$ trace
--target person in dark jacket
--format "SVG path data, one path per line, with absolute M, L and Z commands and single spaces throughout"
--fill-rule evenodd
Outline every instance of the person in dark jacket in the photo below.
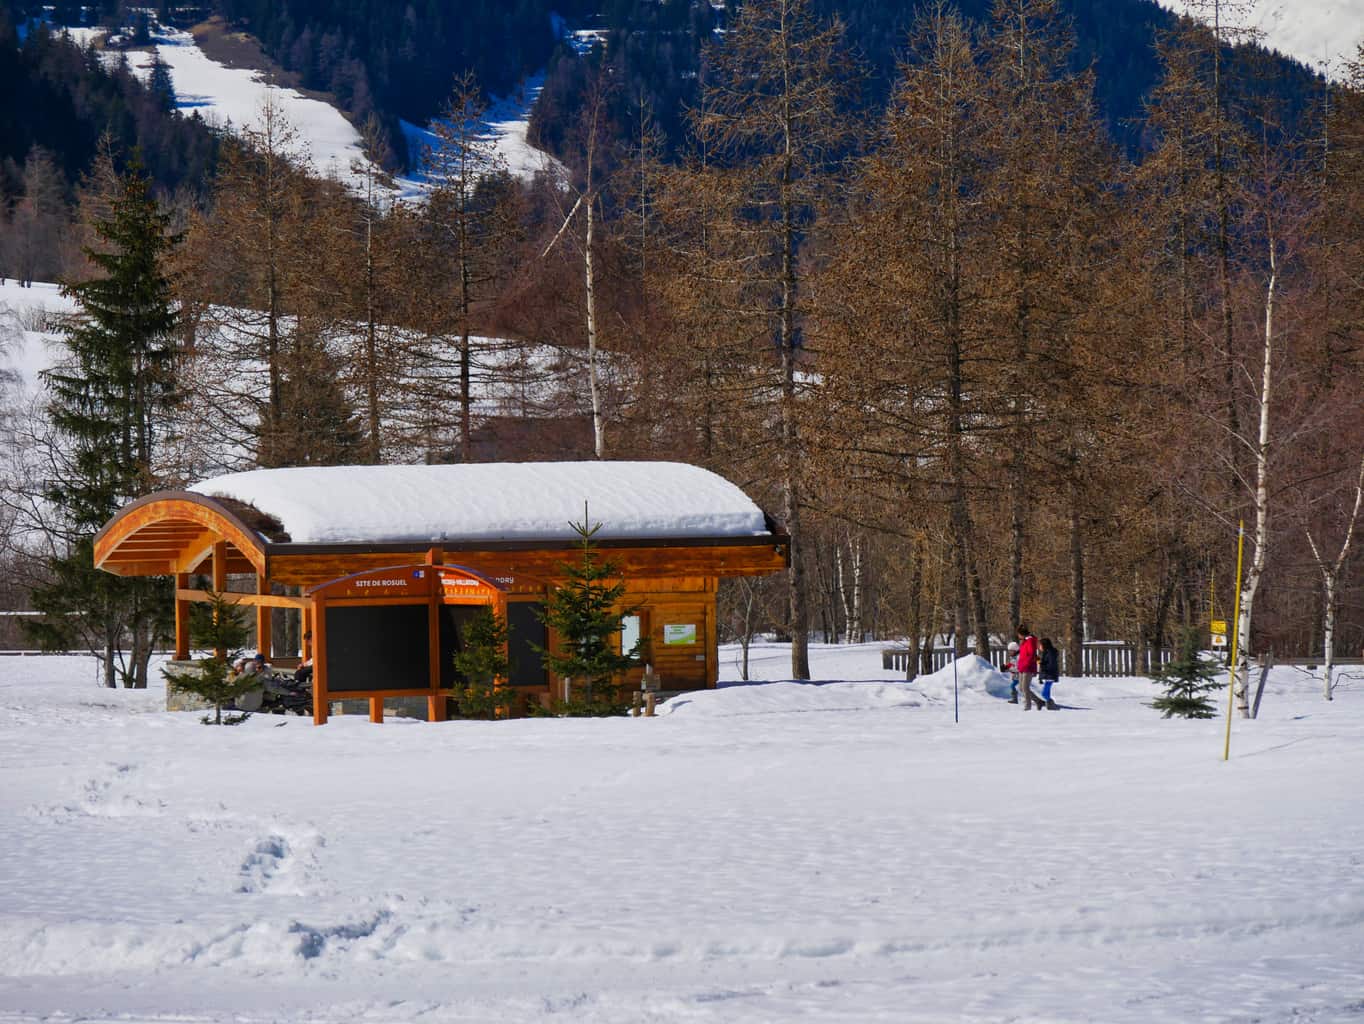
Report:
M 1052 700 L 1051 691 L 1053 684 L 1059 680 L 1059 653 L 1050 638 L 1042 638 L 1041 643 L 1041 652 L 1039 660 L 1039 674 L 1042 684 L 1042 698 L 1048 710 L 1056 710 L 1059 706 Z

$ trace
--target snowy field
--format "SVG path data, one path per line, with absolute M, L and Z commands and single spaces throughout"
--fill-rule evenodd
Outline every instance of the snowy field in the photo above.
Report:
M 812 663 L 827 684 L 734 685 L 672 700 L 657 719 L 423 723 L 257 717 L 236 728 L 205 729 L 193 713 L 164 713 L 161 692 L 101 691 L 86 658 L 0 658 L 0 1021 L 207 1022 L 588 1021 L 592 1022 L 979 1021 L 1361 1021 L 1364 1007 L 1364 679 L 1345 680 L 1331 706 L 1305 671 L 1275 670 L 1258 722 L 1236 723 L 1231 763 L 1220 762 L 1222 722 L 1163 721 L 1145 705 L 1154 689 L 1142 680 L 1063 681 L 1056 694 L 1071 710 L 1027 713 L 987 693 L 1001 678 L 966 666 L 959 724 L 953 724 L 950 677 L 897 683 L 870 647 L 816 648 Z M 789 658 L 787 647 L 757 649 L 755 674 L 780 679 Z

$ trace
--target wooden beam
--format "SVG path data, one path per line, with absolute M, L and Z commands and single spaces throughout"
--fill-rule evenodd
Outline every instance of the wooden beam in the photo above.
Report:
M 212 553 L 213 545 L 220 538 L 212 530 L 204 529 L 188 535 L 177 548 L 177 563 L 181 571 L 189 572 L 196 568 Z
M 270 606 L 257 604 L 256 616 L 257 651 L 264 654 L 268 660 L 272 654 L 272 610 Z M 269 596 L 270 586 L 268 579 L 257 573 L 256 578 L 256 590 L 257 596 Z
M 222 593 L 226 591 L 228 573 L 227 568 L 228 546 L 227 542 L 219 540 L 212 545 L 212 565 L 211 569 L 212 587 L 215 592 Z
M 327 723 L 328 714 L 327 669 L 325 633 L 326 616 L 324 601 L 314 601 L 312 615 L 314 636 L 313 640 L 314 648 L 313 692 L 314 724 L 319 726 Z
M 181 591 L 188 588 L 189 578 L 188 573 L 177 573 L 176 578 L 175 624 L 175 656 L 178 661 L 188 661 L 190 654 L 190 631 L 189 627 L 190 609 L 190 602 L 180 599 L 179 595 Z
M 307 609 L 311 607 L 311 600 L 307 598 L 268 594 L 250 594 L 231 592 L 222 592 L 222 596 L 227 603 L 269 608 L 286 608 Z M 176 596 L 179 601 L 204 602 L 211 600 L 211 594 L 207 591 L 195 589 L 177 589 Z
M 776 543 L 769 545 L 603 549 L 599 555 L 616 563 L 625 578 L 643 577 L 654 578 L 765 575 L 786 569 L 786 546 Z M 275 582 L 311 586 L 370 569 L 423 563 L 424 552 L 374 552 L 358 547 L 353 553 L 302 554 L 271 553 L 268 560 L 268 575 Z M 532 551 L 446 551 L 446 558 L 497 581 L 512 579 L 519 583 L 529 578 L 546 581 L 562 576 L 561 566 L 573 553 L 549 548 Z
M 126 576 L 159 576 L 174 575 L 176 568 L 172 560 L 168 559 L 161 560 L 131 561 L 123 561 L 102 564 L 100 568 L 115 575 Z
M 442 612 L 440 601 L 441 588 L 437 579 L 431 588 L 428 603 L 428 682 L 433 695 L 439 690 L 441 681 L 440 646 L 440 619 Z M 428 565 L 440 564 L 438 550 L 433 548 L 428 557 Z M 434 703 L 428 701 L 428 720 L 433 720 L 432 715 L 435 710 Z
M 216 593 L 221 594 L 226 591 L 227 565 L 227 541 L 220 541 L 213 544 L 212 559 L 212 587 Z M 221 660 L 225 659 L 227 655 L 226 649 L 218 646 L 215 650 L 215 655 Z

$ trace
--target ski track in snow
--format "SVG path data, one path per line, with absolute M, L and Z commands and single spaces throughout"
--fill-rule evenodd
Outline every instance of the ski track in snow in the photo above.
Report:
M 194 714 L 161 713 L 162 692 L 96 690 L 85 658 L 0 658 L 0 1020 L 167 1021 L 862 1021 L 1339 1021 L 1364 1015 L 1364 800 L 1364 684 L 1348 679 L 1328 706 L 1308 673 L 1275 669 L 1260 722 L 1236 724 L 1231 765 L 1219 763 L 1221 722 L 1164 722 L 1146 706 L 1150 685 L 1136 680 L 1063 681 L 1058 692 L 1076 712 L 1028 715 L 988 694 L 999 677 L 964 670 L 955 726 L 949 673 L 906 684 L 879 670 L 877 647 L 816 648 L 815 671 L 845 682 L 735 686 L 674 698 L 656 720 L 421 724 L 340 717 L 321 730 L 300 719 L 257 716 L 237 728 L 205 729 Z M 779 680 L 788 648 L 756 647 L 754 674 Z

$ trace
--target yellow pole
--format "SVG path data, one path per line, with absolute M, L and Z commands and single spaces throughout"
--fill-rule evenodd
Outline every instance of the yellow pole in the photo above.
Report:
M 1229 755 L 1236 674 L 1237 670 L 1239 627 L 1239 609 L 1241 593 L 1242 565 L 1244 534 L 1244 524 L 1243 519 L 1238 525 L 1238 549 L 1235 596 L 1233 614 L 1228 696 L 1228 705 L 1223 760 L 1228 761 Z

